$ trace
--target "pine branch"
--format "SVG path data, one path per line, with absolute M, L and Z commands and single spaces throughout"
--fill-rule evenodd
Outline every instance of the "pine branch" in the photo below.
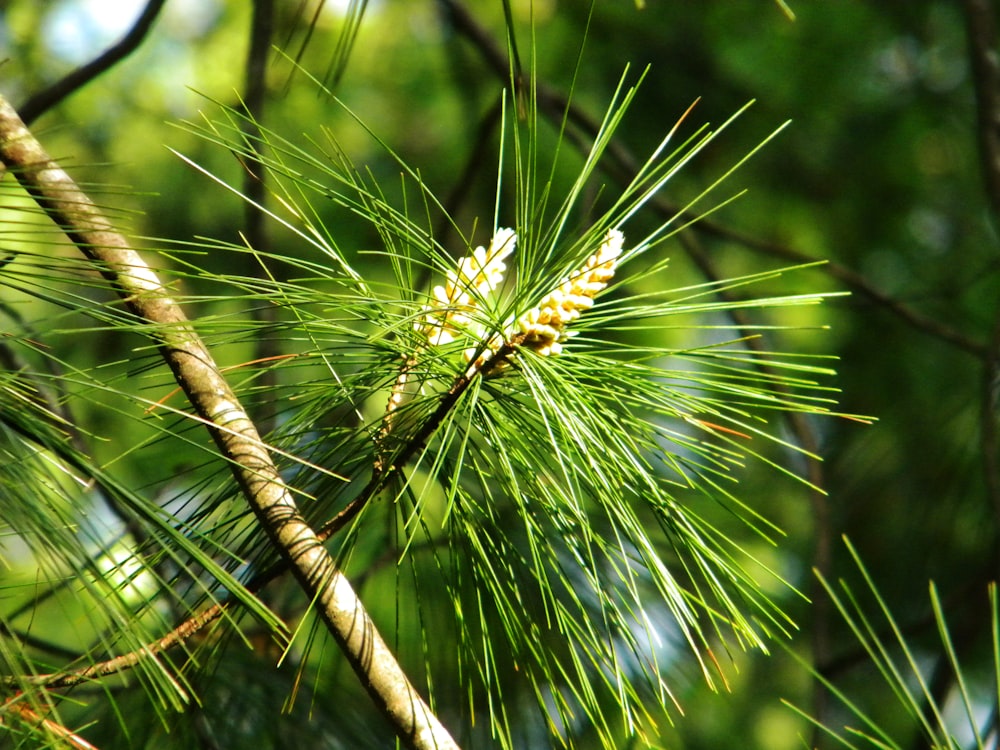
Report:
M 29 684 L 39 685 L 50 689 L 67 688 L 95 679 L 127 671 L 136 666 L 141 660 L 155 656 L 188 640 L 222 615 L 234 599 L 231 597 L 225 601 L 215 604 L 197 615 L 188 619 L 158 640 L 140 649 L 123 654 L 108 660 L 96 663 L 75 671 L 33 675 L 23 675 L 16 678 L 5 678 L 5 682 L 11 686 Z
M 288 564 L 375 703 L 392 724 L 402 741 L 411 748 L 453 748 L 457 745 L 417 693 L 386 645 L 347 579 L 301 515 L 257 431 L 190 322 L 154 272 L 63 169 L 54 163 L 5 98 L 0 97 L 0 159 L 37 203 L 113 285 L 131 313 L 149 325 L 150 335 L 157 340 L 161 353 L 196 412 L 212 436 L 263 530 Z

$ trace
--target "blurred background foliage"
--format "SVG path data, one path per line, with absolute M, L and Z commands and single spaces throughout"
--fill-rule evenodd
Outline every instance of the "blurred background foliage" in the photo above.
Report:
M 781 321 L 806 328 L 768 343 L 769 348 L 837 355 L 842 411 L 878 417 L 875 427 L 840 419 L 814 422 L 824 499 L 757 466 L 741 477 L 740 497 L 786 532 L 778 547 L 753 548 L 814 602 L 776 586 L 774 593 L 800 626 L 789 646 L 886 724 L 915 734 L 911 719 L 887 704 L 885 690 L 814 582 L 814 564 L 831 580 L 855 570 L 838 538 L 848 535 L 908 634 L 932 675 L 940 661 L 926 590 L 934 578 L 967 663 L 988 659 L 987 581 L 996 578 L 999 513 L 986 478 L 1000 457 L 984 453 L 983 423 L 995 419 L 988 366 L 998 314 L 997 236 L 983 188 L 965 21 L 960 3 L 926 0 L 903 3 L 798 2 L 794 22 L 765 0 L 598 2 L 591 18 L 588 2 L 513 2 L 519 54 L 546 87 L 568 92 L 576 56 L 583 55 L 572 101 L 592 118 L 600 117 L 626 66 L 650 71 L 616 138 L 631 154 L 647 154 L 691 103 L 699 100 L 689 122 L 718 124 L 751 99 L 756 103 L 713 146 L 667 186 L 665 199 L 681 206 L 788 119 L 793 124 L 722 186 L 718 200 L 746 189 L 747 193 L 668 246 L 672 287 L 820 258 L 832 263 L 780 278 L 767 292 L 852 291 L 819 309 L 781 310 Z M 244 86 L 250 3 L 219 0 L 171 0 L 137 52 L 38 119 L 33 130 L 80 181 L 102 186 L 97 196 L 137 236 L 183 240 L 206 236 L 239 243 L 246 205 L 181 162 L 166 146 L 239 183 L 239 168 L 229 155 L 176 125 L 217 101 L 236 105 Z M 339 71 L 334 93 L 443 197 L 465 231 L 491 222 L 501 80 L 444 2 L 394 3 L 371 1 L 342 72 L 336 51 L 348 13 L 345 3 L 327 3 L 305 38 L 314 6 L 277 2 L 273 42 L 318 79 Z M 682 715 L 661 730 L 663 747 L 801 747 L 811 728 L 779 703 L 782 697 L 812 708 L 833 725 L 842 719 L 836 706 L 815 697 L 812 677 L 778 647 L 774 655 L 720 654 L 729 690 L 711 692 L 680 656 Z M 105 48 L 128 28 L 142 4 L 117 0 L 5 0 L 0 3 L 0 86 L 15 106 Z M 348 115 L 276 54 L 268 71 L 267 127 L 289 136 L 330 128 L 355 163 L 391 187 L 399 168 Z M 339 717 L 297 702 L 299 718 L 230 729 L 266 737 L 259 746 L 295 746 L 291 732 L 304 718 L 371 731 L 371 710 L 346 668 L 323 673 L 321 695 L 332 685 Z M 130 377 L 127 334 L 109 332 L 104 339 L 63 337 L 61 357 L 112 379 Z M 111 447 L 121 473 L 156 488 L 184 465 L 185 456 L 125 455 Z M 360 254 L 380 247 L 372 228 L 334 216 L 338 241 L 373 276 L 386 272 L 378 256 Z M 507 51 L 501 3 L 469 3 L 467 10 L 500 51 Z M 243 713 L 248 696 L 226 691 L 223 679 L 214 681 L 201 710 Z M 140 423 L 106 424 L 107 410 L 76 416 L 97 436 L 128 428 L 135 444 L 145 438 Z M 295 681 L 290 674 L 259 687 L 252 704 L 279 708 Z M 198 261 L 211 271 L 251 273 L 249 256 L 221 253 Z M 39 241 L 25 226 L 2 236 L 9 249 Z M 362 597 L 378 602 L 378 586 L 393 581 L 377 572 L 365 578 Z M 225 301 L 194 302 L 191 317 L 224 313 Z M 247 360 L 249 346 L 223 355 L 223 366 Z M 276 230 L 272 242 L 289 253 L 295 240 Z M 782 457 L 803 475 L 815 470 L 790 454 Z M 943 674 L 935 688 L 945 697 L 955 688 Z M 635 234 L 664 220 L 638 217 Z M 184 292 L 198 295 L 197 281 L 186 279 Z M 524 726 L 525 748 L 538 727 Z M 538 44 L 529 58 L 531 25 Z M 41 310 L 20 309 L 36 322 Z M 15 572 L 19 557 L 4 556 Z

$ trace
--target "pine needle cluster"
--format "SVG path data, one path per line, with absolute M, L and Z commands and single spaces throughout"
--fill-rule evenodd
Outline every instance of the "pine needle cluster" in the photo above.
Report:
M 769 417 L 782 412 L 829 413 L 829 390 L 817 381 L 831 370 L 790 355 L 754 354 L 740 342 L 752 326 L 720 342 L 715 318 L 733 308 L 760 309 L 817 304 L 825 295 L 789 295 L 720 303 L 718 293 L 775 280 L 781 271 L 630 296 L 628 289 L 663 271 L 663 262 L 630 263 L 653 252 L 675 229 L 665 222 L 627 248 L 623 228 L 674 174 L 722 131 L 699 131 L 671 152 L 669 133 L 624 191 L 586 228 L 571 231 L 573 216 L 612 133 L 635 92 L 631 88 L 613 103 L 584 167 L 555 207 L 535 150 L 532 119 L 523 133 L 514 117 L 514 220 L 495 216 L 490 241 L 478 245 L 458 233 L 467 250 L 457 263 L 428 227 L 397 206 L 342 153 L 332 137 L 318 153 L 263 129 L 260 148 L 283 212 L 272 214 L 327 257 L 326 265 L 287 256 L 260 261 L 286 264 L 337 285 L 319 296 L 304 282 L 254 282 L 246 288 L 266 302 L 296 311 L 291 330 L 310 345 L 304 354 L 326 370 L 308 391 L 298 381 L 277 395 L 293 408 L 272 440 L 291 459 L 287 475 L 316 502 L 310 509 L 320 526 L 335 530 L 334 545 L 343 559 L 365 559 L 366 538 L 391 539 L 397 589 L 413 595 L 412 609 L 394 610 L 402 633 L 418 633 L 414 649 L 427 655 L 428 667 L 454 658 L 470 718 L 485 711 L 490 735 L 503 747 L 512 747 L 516 720 L 508 707 L 532 695 L 549 723 L 591 727 L 607 748 L 642 733 L 675 704 L 668 676 L 677 653 L 665 643 L 683 643 L 710 684 L 720 679 L 712 638 L 757 648 L 792 625 L 760 581 L 751 545 L 776 531 L 731 489 L 750 458 L 776 465 L 765 441 L 779 440 Z M 310 201 L 316 195 L 372 222 L 395 280 L 383 289 L 373 287 L 331 240 Z M 195 132 L 240 153 L 240 112 L 230 111 Z M 639 333 L 652 343 L 664 319 L 683 316 L 694 337 L 681 348 L 634 342 Z M 751 530 L 752 544 L 743 541 L 710 510 L 722 505 Z M 398 161 L 425 206 L 442 207 L 414 170 Z M 423 296 L 414 280 L 428 266 L 445 279 Z M 338 478 L 314 474 L 313 466 L 336 466 Z M 598 299 L 614 280 L 619 293 L 606 302 Z
M 585 195 L 602 194 L 596 169 L 635 92 L 622 82 L 578 174 L 566 181 L 542 161 L 535 102 L 527 101 L 527 116 L 504 119 L 493 238 L 480 245 L 464 233 L 414 169 L 393 154 L 405 175 L 402 198 L 394 198 L 348 158 L 331 132 L 309 139 L 283 137 L 228 105 L 188 128 L 206 141 L 264 170 L 272 197 L 259 208 L 294 240 L 279 252 L 208 239 L 174 244 L 166 251 L 176 276 L 198 289 L 196 304 L 274 311 L 270 322 L 235 314 L 203 317 L 192 324 L 211 346 L 237 348 L 266 337 L 283 347 L 279 355 L 236 367 L 231 382 L 242 403 L 275 408 L 274 427 L 264 440 L 307 519 L 350 576 L 375 589 L 376 616 L 397 625 L 395 644 L 409 661 L 422 658 L 431 705 L 457 705 L 469 733 L 482 732 L 498 747 L 514 747 L 521 706 L 531 703 L 556 743 L 573 747 L 588 732 L 608 748 L 655 736 L 655 723 L 673 712 L 674 669 L 682 659 L 692 661 L 711 684 L 720 679 L 715 652 L 722 643 L 757 648 L 792 626 L 755 567 L 753 545 L 769 544 L 775 529 L 738 493 L 738 478 L 754 458 L 771 465 L 783 442 L 773 416 L 785 413 L 828 414 L 833 401 L 822 380 L 831 370 L 801 357 L 752 352 L 743 343 L 754 327 L 718 324 L 726 312 L 818 304 L 824 295 L 777 295 L 726 301 L 719 293 L 774 281 L 781 271 L 671 289 L 658 278 L 666 263 L 656 255 L 676 228 L 669 220 L 644 233 L 636 217 L 675 174 L 725 129 L 698 129 L 676 147 L 670 132 L 617 196 L 586 206 Z M 134 561 L 159 586 L 145 606 L 154 631 L 174 608 L 188 616 L 226 591 L 277 634 L 281 624 L 247 587 L 275 565 L 272 547 L 237 501 L 239 489 L 219 479 L 215 452 L 189 435 L 202 425 L 171 403 L 161 381 L 143 381 L 156 397 L 133 396 L 143 426 L 147 409 L 172 416 L 151 438 L 189 451 L 198 470 L 162 481 L 166 500 L 152 510 L 139 492 L 122 490 L 99 466 L 78 467 L 76 453 L 52 439 L 43 443 L 67 473 L 93 477 L 103 493 L 143 521 L 131 533 L 148 535 Z M 299 602 L 300 639 L 280 644 L 306 675 L 319 675 L 334 649 L 317 648 L 311 602 Z M 353 216 L 379 243 L 375 274 L 337 241 L 331 214 Z M 201 258 L 223 253 L 252 262 L 261 273 L 211 272 Z M 156 661 L 143 674 L 179 704 L 189 697 Z M 108 624 L 126 621 L 131 605 L 121 595 L 101 603 Z M 689 326 L 690 337 L 679 345 L 661 339 L 664 320 Z M 140 654 L 146 641 L 145 622 L 114 642 Z M 102 310 L 101 324 L 130 331 L 134 320 Z M 428 269 L 445 281 L 426 294 L 417 278 Z M 182 156 L 217 185 L 239 194 L 224 178 Z M 17 505 L 27 514 L 38 498 L 21 491 Z M 225 639 L 204 639 L 203 648 L 217 656 Z M 81 297 L 68 293 L 58 301 L 81 308 Z M 114 387 L 125 393 L 135 380 L 123 375 Z M 21 480 L 7 467 L 0 478 L 14 486 Z M 700 194 L 683 207 L 690 214 L 699 212 Z M 109 641 L 102 621 L 93 638 Z

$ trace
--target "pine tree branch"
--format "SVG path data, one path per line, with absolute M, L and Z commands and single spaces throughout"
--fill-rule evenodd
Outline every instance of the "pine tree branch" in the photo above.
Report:
M 4 97 L 0 97 L 0 159 L 38 204 L 110 282 L 133 315 L 148 324 L 164 358 L 200 419 L 204 421 L 263 530 L 291 569 L 373 700 L 392 724 L 402 741 L 410 748 L 457 748 L 456 744 L 415 690 L 379 633 L 356 593 L 310 526 L 305 522 L 254 426 L 188 319 L 152 270 L 65 171 L 55 164 Z
M 222 615 L 228 606 L 236 599 L 231 596 L 227 601 L 218 603 L 189 619 L 156 641 L 138 649 L 75 671 L 21 676 L 4 678 L 4 683 L 13 687 L 28 684 L 36 685 L 51 689 L 58 689 L 72 687 L 92 680 L 127 671 L 139 664 L 142 660 L 154 657 L 163 652 L 188 640 Z
M 833 262 L 823 266 L 828 273 L 896 314 L 911 325 L 982 358 L 986 347 L 961 333 L 921 314 L 878 290 L 861 275 Z M 698 239 L 699 233 L 737 241 L 745 247 L 799 263 L 816 262 L 814 258 L 785 247 L 753 241 L 715 223 L 702 220 L 695 225 L 695 231 L 682 233 L 681 242 L 688 254 L 707 279 L 717 279 L 718 275 Z M 535 94 L 539 109 L 555 123 L 564 119 L 574 127 L 565 134 L 584 153 L 588 153 L 602 126 L 562 94 L 541 82 L 535 81 Z M 451 21 L 477 48 L 488 65 L 500 79 L 506 82 L 510 79 L 510 64 L 500 48 L 458 0 L 443 0 Z M 832 558 L 832 532 L 828 499 L 821 491 L 814 489 L 810 493 L 816 536 L 813 564 L 825 574 L 829 572 Z M 612 140 L 607 147 L 608 161 L 601 161 L 601 168 L 621 184 L 630 184 L 639 170 L 637 161 L 619 142 Z M 814 659 L 820 664 L 829 658 L 829 608 L 824 600 L 817 598 L 816 626 L 813 632 Z M 818 439 L 803 414 L 786 414 L 785 419 L 798 444 L 811 455 L 817 451 Z M 819 461 L 810 458 L 805 465 L 810 484 L 817 489 L 824 485 L 823 471 Z M 661 197 L 656 195 L 649 205 L 666 219 L 678 216 L 679 210 Z M 817 716 L 825 715 L 826 691 L 819 687 L 814 695 L 814 711 Z M 729 312 L 737 326 L 745 327 L 748 322 L 740 310 Z M 746 336 L 749 348 L 759 346 L 755 337 Z M 514 85 L 524 85 L 523 79 L 515 76 Z

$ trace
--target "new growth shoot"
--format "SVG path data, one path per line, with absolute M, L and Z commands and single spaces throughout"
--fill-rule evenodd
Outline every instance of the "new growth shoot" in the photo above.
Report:
M 415 323 L 416 330 L 424 335 L 431 346 L 451 343 L 462 333 L 481 335 L 482 331 L 475 327 L 472 316 L 478 303 L 501 284 L 507 267 L 503 261 L 515 250 L 516 234 L 513 230 L 502 228 L 497 231 L 487 249 L 480 246 L 458 263 L 457 270 L 448 272 L 445 286 L 434 286 L 432 303 L 424 307 L 426 314 L 422 320 Z
M 457 270 L 448 273 L 445 285 L 434 287 L 432 303 L 425 307 L 426 315 L 414 325 L 431 346 L 451 343 L 464 334 L 472 345 L 465 349 L 464 356 L 472 365 L 468 374 L 473 375 L 487 358 L 497 352 L 502 346 L 527 348 L 542 356 L 555 356 L 562 352 L 563 342 L 576 334 L 567 328 L 594 304 L 594 298 L 608 285 L 623 249 L 624 236 L 618 229 L 609 229 L 600 247 L 579 269 L 563 280 L 534 307 L 517 318 L 508 320 L 502 330 L 483 343 L 484 327 L 471 319 L 477 303 L 473 291 L 480 301 L 500 286 L 506 267 L 503 261 L 513 252 L 517 237 L 512 229 L 499 229 L 491 241 L 488 250 L 480 247 L 459 262 Z
M 476 311 L 502 284 L 507 267 L 504 261 L 514 252 L 518 237 L 513 229 L 499 228 L 487 247 L 480 246 L 458 262 L 456 269 L 447 272 L 445 284 L 434 286 L 430 302 L 424 306 L 413 328 L 427 341 L 411 352 L 393 384 L 378 439 L 382 445 L 392 430 L 395 414 L 406 398 L 412 370 L 424 348 L 446 345 L 458 341 L 468 344 L 462 353 L 469 366 L 464 375 L 468 380 L 482 372 L 483 364 L 504 349 L 503 360 L 494 363 L 489 372 L 494 373 L 503 370 L 508 355 L 518 349 L 529 349 L 542 356 L 556 356 L 563 351 L 563 342 L 577 333 L 566 329 L 594 304 L 594 298 L 605 288 L 612 277 L 623 247 L 624 236 L 618 229 L 609 229 L 600 247 L 581 267 L 565 278 L 535 306 L 522 315 L 508 319 L 499 331 L 488 336 L 487 326 Z
M 521 345 L 532 349 L 542 356 L 561 354 L 562 341 L 576 334 L 565 328 L 592 306 L 594 299 L 607 285 L 614 275 L 617 262 L 622 252 L 624 237 L 617 229 L 610 229 L 597 252 L 588 259 L 582 268 L 561 283 L 559 287 L 546 296 L 539 305 L 518 319 L 517 328 L 524 337 Z

